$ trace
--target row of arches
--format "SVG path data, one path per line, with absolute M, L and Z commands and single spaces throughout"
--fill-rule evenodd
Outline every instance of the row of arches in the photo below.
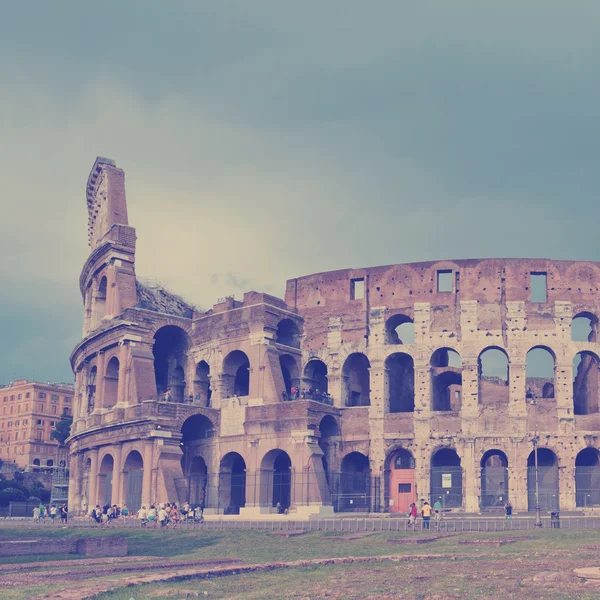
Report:
M 136 450 L 132 450 L 127 456 L 123 465 L 121 486 L 123 501 L 133 513 L 141 507 L 143 474 L 144 465 L 142 455 Z M 98 476 L 96 498 L 90 498 L 90 502 L 93 506 L 97 503 L 103 506 L 113 504 L 113 491 L 115 468 L 115 463 L 113 455 L 108 453 L 103 456 L 98 469 Z M 88 459 L 86 466 L 89 473 L 92 460 Z

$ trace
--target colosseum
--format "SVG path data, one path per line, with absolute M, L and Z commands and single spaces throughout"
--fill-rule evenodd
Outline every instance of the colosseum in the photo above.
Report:
M 540 503 L 543 510 L 571 510 L 600 504 L 599 401 L 600 343 L 598 339 L 600 263 L 538 259 L 484 259 L 448 260 L 333 271 L 289 279 L 284 299 L 249 290 L 240 301 L 229 296 L 203 312 L 158 285 L 135 279 L 136 231 L 128 222 L 123 171 L 109 159 L 97 158 L 87 183 L 90 252 L 79 279 L 84 306 L 83 338 L 70 357 L 76 380 L 75 416 L 70 441 L 70 508 L 77 514 L 96 504 L 125 503 L 132 509 L 158 500 L 204 504 L 207 513 L 257 517 L 285 509 L 299 518 L 347 511 L 404 512 L 411 501 L 440 501 L 446 510 L 469 512 L 494 511 L 509 499 L 517 511 L 532 510 L 535 504 L 535 464 L 537 455 Z

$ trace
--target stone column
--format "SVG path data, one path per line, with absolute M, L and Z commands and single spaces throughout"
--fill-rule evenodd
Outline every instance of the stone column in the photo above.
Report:
M 118 384 L 117 401 L 118 405 L 127 404 L 129 399 L 126 396 L 127 373 L 128 371 L 127 367 L 129 354 L 129 346 L 127 341 L 120 342 L 119 353 L 119 373 L 118 375 L 119 379 Z
M 88 509 L 95 507 L 98 502 L 97 494 L 98 486 L 98 449 L 96 448 L 91 450 L 89 455 L 91 462 L 89 476 L 89 490 Z
M 105 360 L 105 355 L 103 351 L 98 352 L 96 367 L 97 365 L 96 386 L 96 390 L 95 405 L 94 412 L 100 408 L 104 408 L 103 398 L 104 392 Z
M 123 476 L 122 465 L 122 448 L 121 444 L 117 444 L 112 448 L 113 462 L 113 478 L 112 485 L 111 504 L 121 504 L 121 493 Z
M 513 433 L 520 435 L 525 435 L 527 428 L 526 382 L 526 363 L 522 360 L 514 360 L 509 365 L 509 417 Z
M 564 359 L 557 363 L 555 370 L 555 392 L 557 407 L 558 425 L 559 433 L 565 435 L 572 435 L 574 431 L 575 420 L 574 415 L 573 380 L 573 363 Z
M 476 488 L 476 478 L 480 476 L 479 466 L 475 462 L 475 448 L 473 439 L 464 440 L 461 462 L 463 470 L 463 505 L 466 512 L 479 512 L 479 505 Z
M 478 369 L 476 356 L 475 357 L 463 358 L 462 381 L 462 398 L 460 414 L 464 433 L 473 434 L 477 433 L 478 426 L 477 421 L 479 414 L 478 383 Z
M 386 370 L 382 363 L 374 363 L 370 370 L 370 390 L 369 425 L 370 435 L 369 458 L 371 477 L 379 477 L 379 498 L 378 502 L 382 510 L 386 510 L 385 501 L 385 442 L 384 419 L 386 411 L 385 403 L 386 399 Z M 371 506 L 371 510 L 377 510 L 378 506 Z M 372 484 L 372 490 L 375 491 L 376 486 Z M 375 498 L 371 502 L 375 504 Z
M 81 501 L 81 475 L 82 477 L 81 468 L 81 457 L 78 452 L 70 456 L 69 465 L 69 478 L 68 501 L 69 510 L 71 510 L 74 514 L 78 513 L 81 509 L 80 505 Z
M 151 491 L 152 484 L 151 479 L 153 464 L 153 455 L 154 443 L 152 440 L 144 441 L 143 464 L 142 491 L 142 505 L 149 506 L 152 501 L 152 489 Z

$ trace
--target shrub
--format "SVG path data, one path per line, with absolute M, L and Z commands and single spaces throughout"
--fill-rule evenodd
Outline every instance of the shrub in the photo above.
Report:
M 7 506 L 10 502 L 14 502 L 25 501 L 26 497 L 25 493 L 21 490 L 16 488 L 8 488 L 4 488 L 0 493 L 0 506 Z

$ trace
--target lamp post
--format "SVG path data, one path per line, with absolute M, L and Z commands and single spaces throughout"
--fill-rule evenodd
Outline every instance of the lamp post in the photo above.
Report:
M 535 510 L 536 514 L 535 527 L 542 527 L 541 516 L 541 509 L 539 499 L 539 480 L 538 457 L 538 449 L 539 437 L 537 433 L 537 417 L 534 421 L 534 434 L 531 440 L 534 449 L 535 479 Z M 530 388 L 528 389 L 526 395 L 533 407 L 537 406 L 537 398 Z

